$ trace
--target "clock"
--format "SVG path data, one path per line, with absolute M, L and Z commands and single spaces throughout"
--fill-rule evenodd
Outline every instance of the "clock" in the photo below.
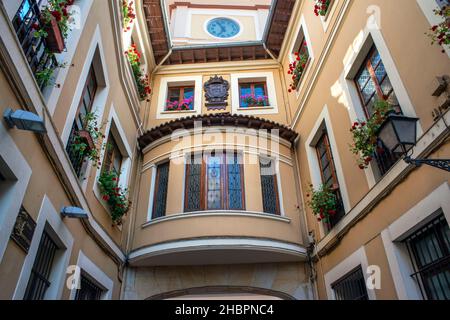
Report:
M 220 38 L 231 38 L 235 36 L 240 32 L 240 28 L 239 24 L 235 21 L 231 19 L 227 18 L 214 18 L 207 23 L 207 30 L 212 36 Z

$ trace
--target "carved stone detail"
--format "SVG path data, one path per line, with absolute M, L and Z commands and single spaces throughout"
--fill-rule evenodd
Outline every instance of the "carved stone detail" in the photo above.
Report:
M 208 110 L 221 110 L 225 109 L 228 105 L 229 88 L 230 88 L 229 82 L 221 77 L 216 75 L 210 78 L 204 85 L 205 95 L 206 101 L 206 106 Z

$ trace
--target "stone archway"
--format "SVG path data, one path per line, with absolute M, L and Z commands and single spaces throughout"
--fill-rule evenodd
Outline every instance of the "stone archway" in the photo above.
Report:
M 207 287 L 201 287 L 182 289 L 155 295 L 146 299 L 147 300 L 162 300 L 182 298 L 185 299 L 207 299 L 234 300 L 244 299 L 264 300 L 295 300 L 295 298 L 285 293 L 267 289 L 251 287 L 227 286 L 209 286 Z

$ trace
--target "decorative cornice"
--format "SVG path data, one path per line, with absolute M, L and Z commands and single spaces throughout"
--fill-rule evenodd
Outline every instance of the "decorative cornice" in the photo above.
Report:
M 238 127 L 259 130 L 266 130 L 271 133 L 274 130 L 279 130 L 279 137 L 293 143 L 294 143 L 299 134 L 286 126 L 272 121 L 248 115 L 234 115 L 230 113 L 216 113 L 218 114 L 199 115 L 181 118 L 165 123 L 147 131 L 138 139 L 139 141 L 140 148 L 143 149 L 150 144 L 164 137 L 171 135 L 174 131 L 182 129 L 186 130 L 193 129 L 196 122 L 201 122 L 203 127 L 213 127 L 217 126 L 222 127 Z

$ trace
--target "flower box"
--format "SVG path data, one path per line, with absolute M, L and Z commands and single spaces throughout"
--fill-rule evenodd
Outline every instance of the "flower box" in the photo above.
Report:
M 57 21 L 55 17 L 52 17 L 47 23 L 43 23 L 43 29 L 48 35 L 45 39 L 47 49 L 51 52 L 54 53 L 61 53 L 64 51 L 65 47 L 64 39 L 61 31 Z
M 89 150 L 92 150 L 96 148 L 95 143 L 89 131 L 85 130 L 80 130 L 82 131 L 78 131 L 77 136 L 87 144 Z

